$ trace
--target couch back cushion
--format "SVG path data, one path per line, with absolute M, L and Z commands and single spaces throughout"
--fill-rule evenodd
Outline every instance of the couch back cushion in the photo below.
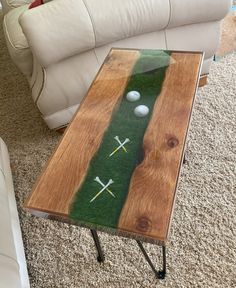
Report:
M 32 49 L 38 60 L 43 67 L 47 66 L 63 59 L 97 47 L 123 39 L 134 36 L 163 29 L 168 24 L 169 16 L 169 1 L 157 0 L 127 0 L 123 1 L 111 0 L 69 0 L 56 0 L 27 11 L 20 17 L 20 23 Z

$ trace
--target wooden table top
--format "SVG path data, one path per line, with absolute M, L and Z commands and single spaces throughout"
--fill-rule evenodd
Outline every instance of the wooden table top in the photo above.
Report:
M 124 235 L 162 244 L 167 241 L 177 188 L 177 184 L 184 153 L 184 148 L 188 129 L 203 56 L 202 52 L 184 52 L 153 50 L 112 49 L 106 59 L 72 121 L 63 136 L 55 151 L 44 168 L 24 206 L 33 213 L 43 212 L 47 215 L 59 217 L 63 221 Z M 138 117 L 133 110 L 140 105 L 145 105 L 149 110 L 149 114 Z M 126 94 L 131 91 L 138 91 L 142 97 L 138 100 L 133 102 L 127 101 Z M 124 146 L 119 145 L 127 140 Z

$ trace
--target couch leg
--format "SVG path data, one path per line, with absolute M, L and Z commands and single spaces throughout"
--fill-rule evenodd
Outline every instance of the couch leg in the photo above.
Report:
M 63 127 L 55 130 L 60 134 L 64 134 L 65 130 L 66 130 L 67 126 Z
M 207 83 L 207 79 L 208 75 L 206 73 L 204 76 L 203 74 L 200 78 L 198 87 L 202 87 L 206 85 Z

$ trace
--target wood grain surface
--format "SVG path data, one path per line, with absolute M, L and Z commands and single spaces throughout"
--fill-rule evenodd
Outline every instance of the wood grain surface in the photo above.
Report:
M 202 60 L 202 53 L 190 52 L 172 52 L 173 62 L 167 69 L 161 92 L 155 103 L 153 113 L 144 137 L 143 148 L 143 161 L 136 168 L 131 179 L 128 196 L 119 218 L 117 233 L 121 234 L 138 235 L 157 240 L 163 244 L 167 239 L 173 208 L 178 180 L 192 108 L 196 88 L 198 84 L 199 72 Z M 61 216 L 68 219 L 69 209 L 75 194 L 86 176 L 91 160 L 100 146 L 105 132 L 110 122 L 113 111 L 123 95 L 133 68 L 140 55 L 139 50 L 112 49 L 95 79 L 74 118 L 64 134 L 53 155 L 49 160 L 26 202 L 25 207 L 33 211 L 42 211 L 54 216 Z
M 150 121 L 144 137 L 143 149 L 144 155 L 144 160 L 134 171 L 131 181 L 128 195 L 119 220 L 118 229 L 144 235 L 165 242 L 167 238 L 175 196 L 178 177 L 181 164 L 185 141 L 189 123 L 196 87 L 198 83 L 199 71 L 202 56 L 201 54 L 177 53 L 170 54 L 176 61 L 175 65 L 170 65 L 166 72 L 166 76 L 163 84 L 162 91 L 155 104 L 152 117 Z
M 140 54 L 138 50 L 119 50 L 117 49 L 110 52 L 92 85 L 73 120 L 65 132 L 63 137 L 55 152 L 50 159 L 26 202 L 25 207 L 32 210 L 36 210 L 67 217 L 69 212 L 69 207 L 75 192 L 83 181 L 91 159 L 98 149 L 102 140 L 104 132 L 109 124 L 113 109 L 121 97 L 125 88 L 131 72 L 136 61 Z

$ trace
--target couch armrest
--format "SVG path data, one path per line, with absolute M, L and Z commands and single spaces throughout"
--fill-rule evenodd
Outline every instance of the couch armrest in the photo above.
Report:
M 163 29 L 168 24 L 169 16 L 169 1 L 157 0 L 127 0 L 123 1 L 111 0 L 56 0 L 25 12 L 20 19 L 20 23 L 32 50 L 40 64 L 44 67 L 61 60 L 105 44 L 111 43 L 118 40 L 138 35 Z
M 6 145 L 0 137 L 0 287 L 15 287 L 30 288 L 25 256 L 19 220 L 18 215 L 13 187 L 12 175 L 11 174 L 9 157 Z
M 3 21 L 3 26 L 6 42 L 8 49 L 10 55 L 13 61 L 22 72 L 28 79 L 32 74 L 32 54 L 29 48 L 29 46 L 24 34 L 19 23 L 19 18 L 24 11 L 28 9 L 28 5 L 24 5 L 13 9 L 6 14 Z
M 33 1 L 31 0 L 0 0 L 0 2 L 2 5 L 3 13 L 4 15 L 8 13 L 9 11 L 13 9 L 24 5 L 29 4 Z

